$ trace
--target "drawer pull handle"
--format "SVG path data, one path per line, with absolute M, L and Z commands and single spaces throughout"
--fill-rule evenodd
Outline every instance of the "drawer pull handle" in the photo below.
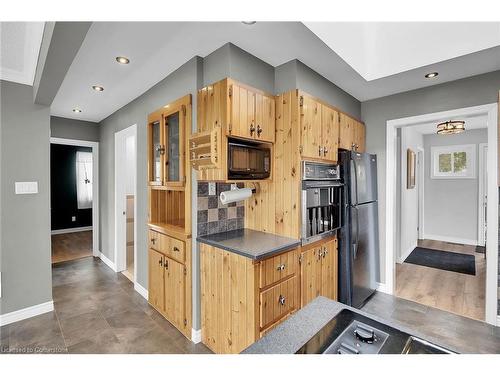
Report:
M 284 296 L 282 295 L 280 295 L 279 298 L 279 304 L 283 306 L 285 305 L 285 301 L 286 301 Z
M 151 243 L 154 245 L 156 243 L 156 239 L 155 238 L 151 238 Z
M 168 261 L 166 258 L 165 261 L 164 267 L 168 270 Z
M 285 268 L 285 264 L 280 264 L 279 266 L 278 264 L 277 271 L 283 271 Z
M 174 247 L 173 250 L 175 252 L 179 252 L 180 251 L 178 247 Z

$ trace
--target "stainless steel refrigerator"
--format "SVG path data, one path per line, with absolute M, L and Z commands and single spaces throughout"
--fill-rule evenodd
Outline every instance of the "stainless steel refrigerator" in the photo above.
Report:
M 351 151 L 340 151 L 340 172 L 346 188 L 343 191 L 343 224 L 339 234 L 339 298 L 341 302 L 357 308 L 361 307 L 374 292 L 376 288 L 376 281 L 378 277 L 379 259 L 378 214 L 377 189 L 377 160 L 376 155 Z

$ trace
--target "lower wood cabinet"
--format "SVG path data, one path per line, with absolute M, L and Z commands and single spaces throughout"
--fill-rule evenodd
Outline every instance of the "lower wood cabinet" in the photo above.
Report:
M 333 299 L 337 299 L 337 239 L 333 238 L 304 248 L 296 248 L 270 258 L 258 261 L 218 248 L 206 244 L 200 243 L 201 287 L 201 316 L 202 342 L 216 353 L 239 353 L 274 327 L 316 297 L 321 295 Z
M 300 307 L 303 307 L 315 298 L 319 296 L 324 296 L 337 301 L 338 279 L 338 269 L 337 238 L 317 244 L 313 244 L 303 248 L 300 256 L 301 300 Z
M 185 249 L 188 248 L 185 242 L 157 232 L 150 230 L 150 245 L 148 257 L 148 299 L 150 304 L 175 326 L 187 337 L 191 337 L 190 284 L 190 275 L 188 263 L 178 261 L 185 259 Z

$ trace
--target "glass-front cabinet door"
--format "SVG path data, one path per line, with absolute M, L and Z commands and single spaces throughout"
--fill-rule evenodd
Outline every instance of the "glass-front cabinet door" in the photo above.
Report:
M 148 177 L 150 185 L 162 185 L 163 181 L 163 174 L 164 156 L 165 150 L 162 133 L 161 120 L 161 115 L 157 116 L 150 116 L 148 128 L 148 151 L 149 153 L 148 158 L 149 164 Z
M 182 186 L 184 183 L 184 137 L 185 111 L 185 106 L 179 106 L 163 114 L 165 141 L 165 158 L 164 185 L 169 186 Z

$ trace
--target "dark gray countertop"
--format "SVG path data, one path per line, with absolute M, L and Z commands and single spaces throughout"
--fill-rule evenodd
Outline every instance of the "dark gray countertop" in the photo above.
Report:
M 241 229 L 198 237 L 197 241 L 235 253 L 256 260 L 261 260 L 276 254 L 292 249 L 300 244 L 300 240 L 259 231 L 248 229 Z
M 318 297 L 311 302 L 246 349 L 241 353 L 246 354 L 294 354 L 332 319 L 343 309 L 348 309 L 380 322 L 391 326 L 402 331 L 440 345 L 435 339 L 409 329 L 401 324 L 381 318 L 324 297 Z M 458 350 L 447 345 L 447 348 L 458 352 Z

